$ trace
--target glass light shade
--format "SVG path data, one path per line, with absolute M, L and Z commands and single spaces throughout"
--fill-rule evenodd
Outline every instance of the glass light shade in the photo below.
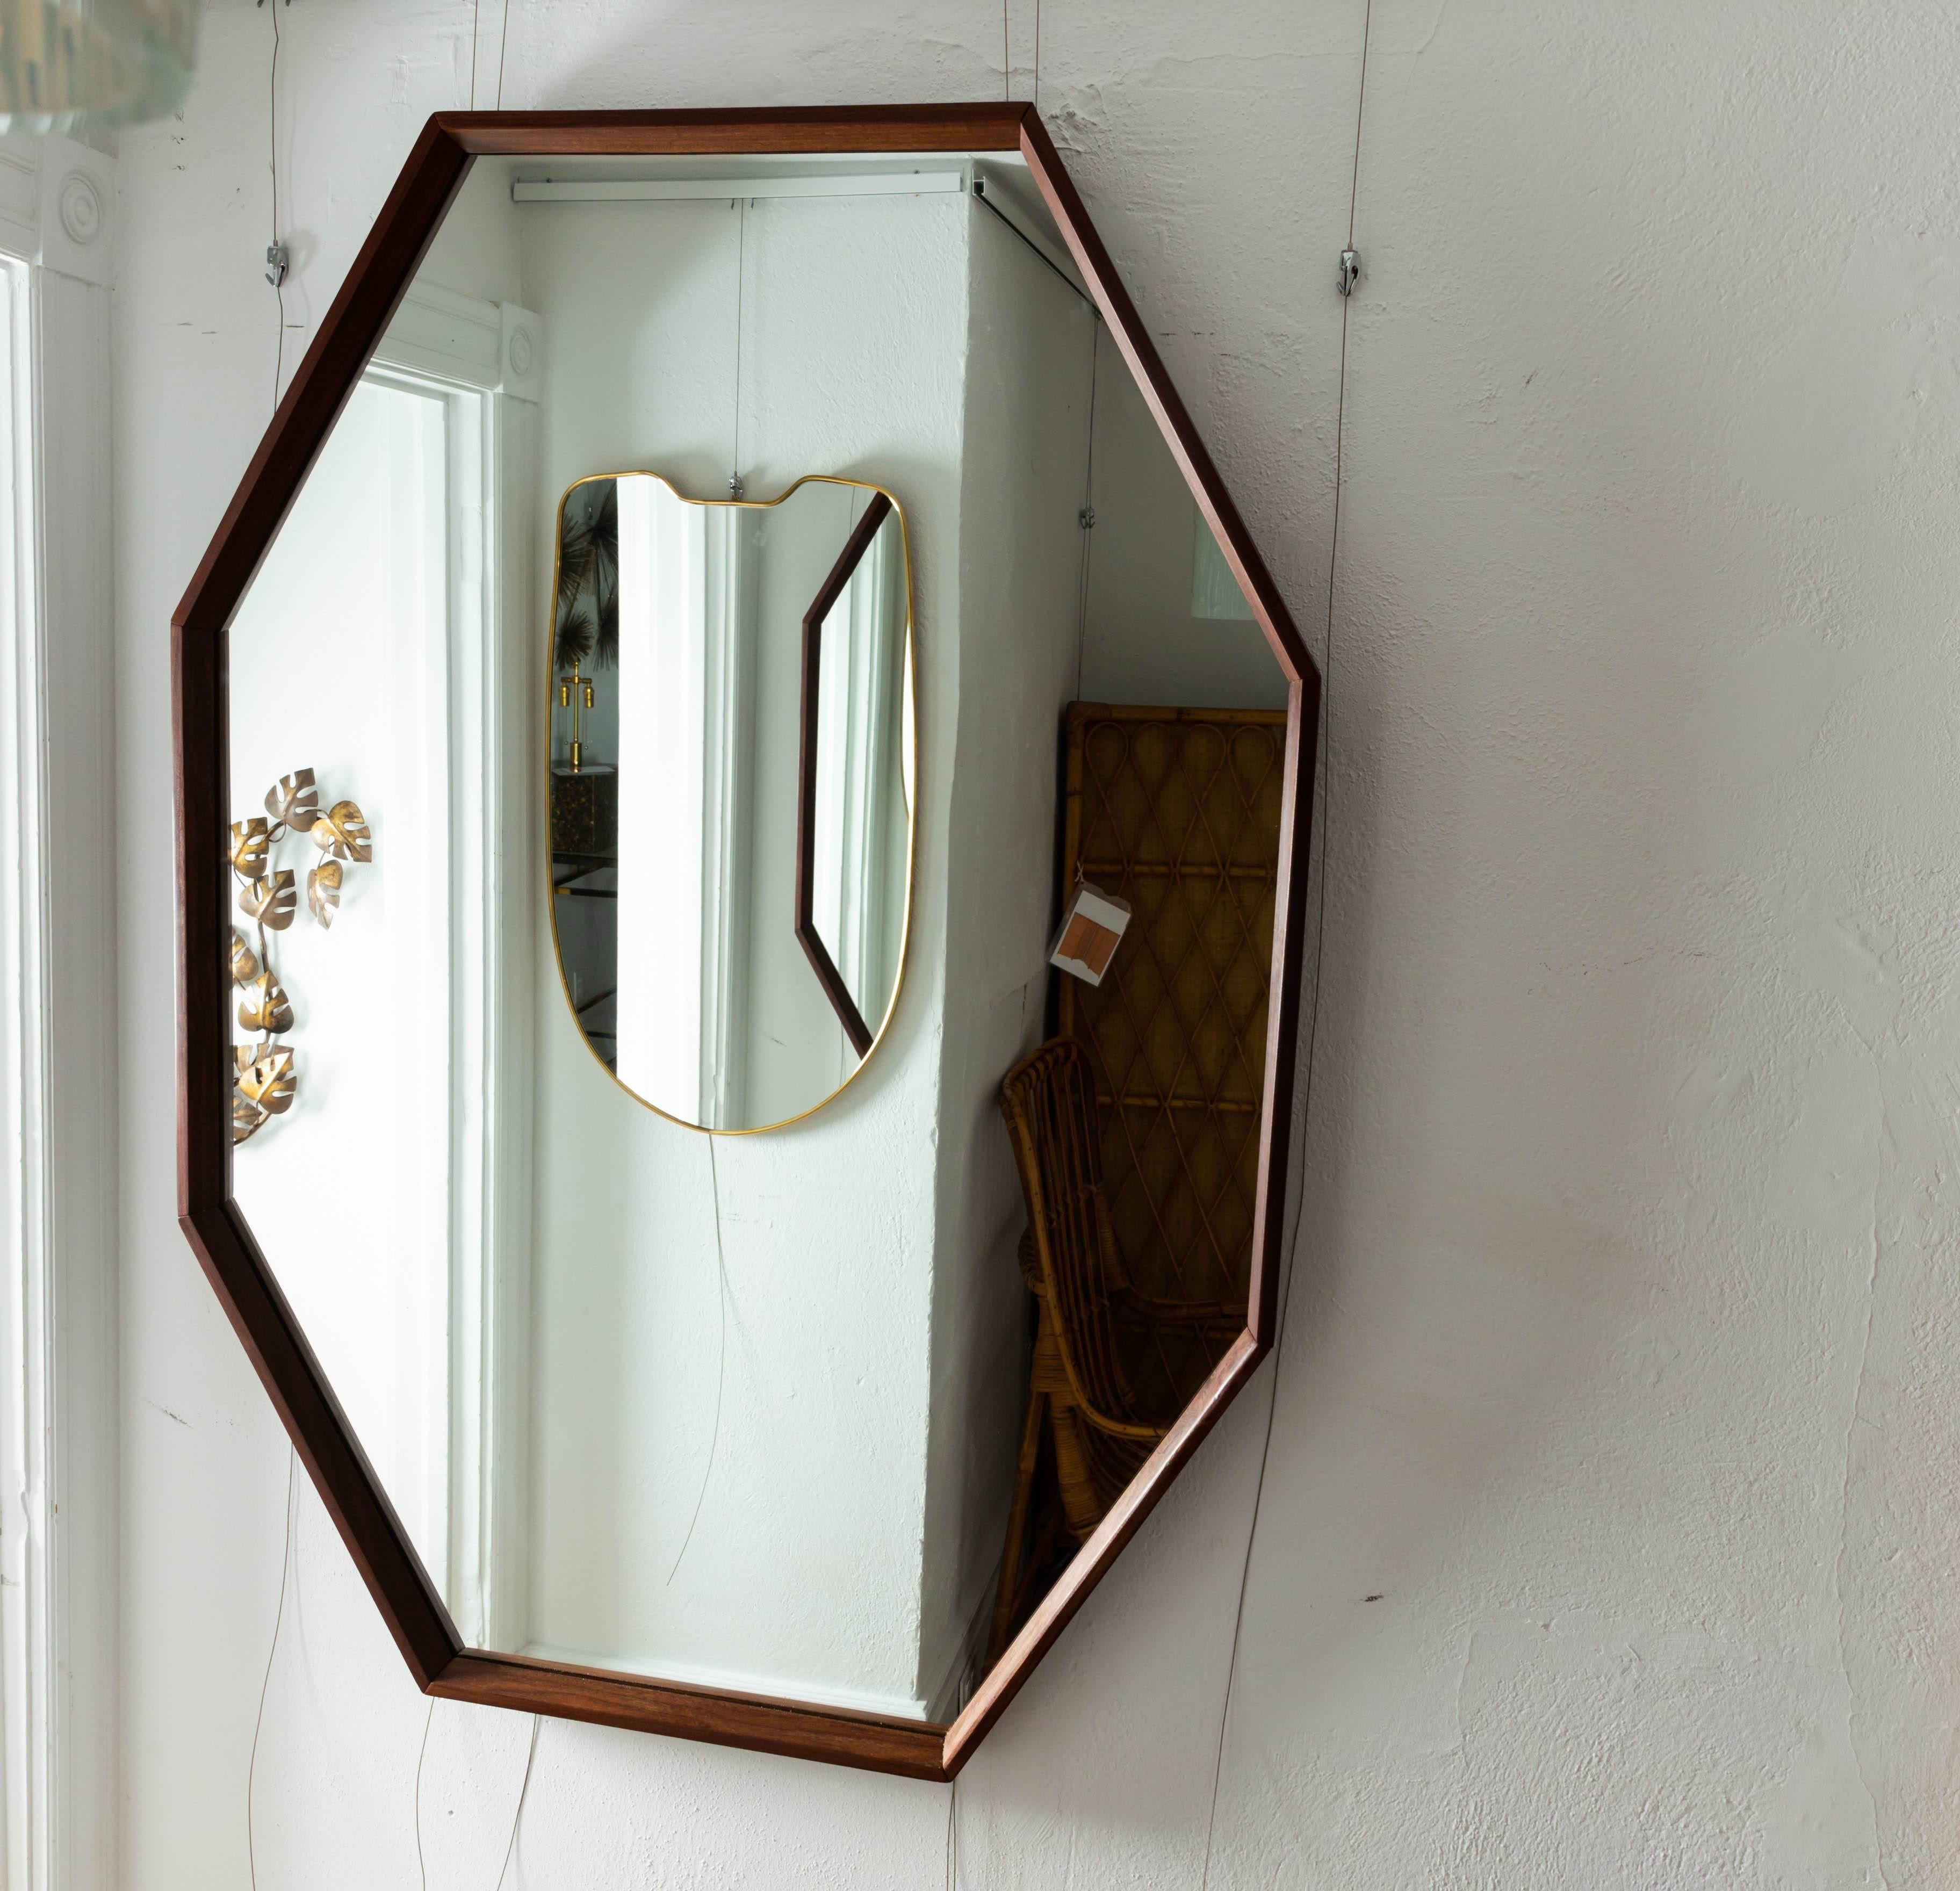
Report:
M 0 0 L 0 129 L 37 132 L 99 130 L 166 116 L 177 108 L 188 90 L 193 68 L 200 8 L 199 0 Z

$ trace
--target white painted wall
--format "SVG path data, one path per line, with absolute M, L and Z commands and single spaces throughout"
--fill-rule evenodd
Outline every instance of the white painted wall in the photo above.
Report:
M 890 1038 L 849 1095 L 795 1128 L 715 1146 L 623 1095 L 584 1045 L 552 980 L 540 984 L 530 1647 L 768 1692 L 904 1711 L 918 1699 L 934 1275 L 940 1206 L 934 1184 L 943 1057 L 947 846 L 921 847 L 911 971 Z M 546 506 L 574 478 L 634 467 L 658 470 L 693 494 L 721 494 L 738 447 L 734 322 L 742 319 L 739 451 L 749 497 L 770 497 L 806 472 L 835 472 L 889 483 L 905 502 L 913 538 L 921 663 L 922 834 L 947 833 L 963 609 L 955 586 L 968 329 L 968 208 L 956 197 L 783 202 L 523 205 L 515 211 L 525 292 L 549 336 L 540 412 Z M 751 1106 L 822 1096 L 838 1075 L 843 1039 L 789 930 L 793 834 L 781 822 L 757 822 Z M 837 495 L 825 549 L 781 544 L 761 558 L 760 621 L 791 634 L 848 531 L 847 489 L 815 488 L 793 503 L 800 517 Z M 794 807 L 796 661 L 760 664 L 755 790 L 759 808 Z
M 1228 1728 L 1211 1816 L 1236 1603 L 1271 1372 L 1234 1409 L 949 1795 L 946 1789 L 562 1724 L 546 1725 L 510 1885 L 1644 1886 L 1943 1883 L 1950 1868 L 1954 246 L 1945 120 L 1956 49 L 1927 8 L 1376 0 L 1356 230 L 1367 263 L 1350 337 L 1347 481 L 1332 670 L 1327 969 L 1306 1167 L 1307 1212 Z M 118 291 L 125 1347 L 125 1881 L 144 1890 L 244 1883 L 246 1759 L 277 1590 L 284 1442 L 173 1221 L 167 693 L 163 626 L 269 409 L 264 120 L 271 11 L 227 0 L 183 122 L 125 135 L 126 262 Z M 1040 88 L 1102 230 L 1274 565 L 1317 644 L 1324 615 L 1360 0 L 1044 8 Z M 511 15 L 505 103 L 590 106 L 983 95 L 999 87 L 1000 29 L 982 9 L 617 1 Z M 258 1758 L 261 1882 L 416 1883 L 411 1795 L 425 1705 L 312 1500 Z M 282 194 L 301 238 L 291 319 L 323 309 L 424 113 L 466 102 L 472 8 L 451 1 L 280 8 Z M 421 1793 L 431 1883 L 494 1883 L 523 1766 L 523 1721 L 441 1706 Z M 1016 85 L 1033 81 L 1032 8 L 1010 11 Z M 500 10 L 486 6 L 481 95 L 491 95 Z
M 1086 466 L 1093 320 L 1087 304 L 990 212 L 972 205 L 960 542 L 960 696 L 954 792 L 946 847 L 956 867 L 948 894 L 946 1056 L 937 1136 L 939 1243 L 934 1286 L 931 1441 L 918 1689 L 950 1718 L 963 1661 L 980 1655 L 1004 1536 L 1026 1394 L 1029 1304 L 1015 1256 L 1026 1214 L 998 1106 L 1001 1076 L 1042 1038 L 1054 896 L 1058 742 L 1062 706 L 1074 694 L 1080 647 L 1079 507 Z
M 1081 694 L 1084 701 L 1165 706 L 1285 709 L 1285 681 L 1258 625 L 1248 618 L 1198 618 L 1192 609 L 1197 532 L 1208 531 L 1136 385 L 1107 330 L 1098 330 L 1093 447 L 1087 488 L 1095 522 L 1090 536 Z
M 298 910 L 288 927 L 264 934 L 271 961 L 292 1003 L 298 1094 L 292 1108 L 234 1151 L 233 1191 L 439 1591 L 448 1587 L 450 1212 L 448 1032 L 451 917 L 447 755 L 427 732 L 446 726 L 448 694 L 447 440 L 442 402 L 395 388 L 364 383 L 354 396 L 233 621 L 229 641 L 232 815 L 264 815 L 266 790 L 297 768 L 313 769 L 324 808 L 352 799 L 369 817 L 374 860 L 345 866 L 342 905 L 326 930 L 307 910 L 306 875 L 323 857 L 307 836 L 288 835 L 273 848 L 271 863 L 294 872 Z M 233 921 L 256 954 L 260 934 L 234 904 Z

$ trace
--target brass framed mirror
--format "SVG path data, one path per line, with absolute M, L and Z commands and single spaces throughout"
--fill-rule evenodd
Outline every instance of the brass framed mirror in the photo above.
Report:
M 1319 689 L 1313 664 L 1038 116 L 1016 103 L 730 111 L 441 114 L 428 124 L 296 374 L 173 620 L 180 885 L 181 1222 L 420 1688 L 432 1694 L 943 1781 L 968 1759 L 1273 1343 L 1299 1024 L 1300 946 Z
M 897 1004 L 909 911 L 916 768 L 909 556 L 902 508 L 876 485 L 810 474 L 769 501 L 690 499 L 656 472 L 634 472 L 582 478 L 558 501 L 549 667 L 547 802 L 553 942 L 567 1004 L 593 1055 L 625 1091 L 671 1120 L 722 1133 L 785 1127 L 832 1100 L 861 1071 Z

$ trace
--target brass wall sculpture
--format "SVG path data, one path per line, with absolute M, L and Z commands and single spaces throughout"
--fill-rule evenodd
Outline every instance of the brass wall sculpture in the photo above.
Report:
M 307 874 L 307 907 L 320 927 L 329 928 L 340 902 L 346 864 L 372 860 L 371 837 L 367 820 L 356 802 L 345 799 L 322 811 L 313 770 L 304 768 L 281 778 L 266 794 L 266 814 L 232 824 L 228 853 L 240 911 L 256 929 L 256 951 L 234 925 L 231 933 L 227 962 L 232 984 L 240 990 L 237 1022 L 258 1041 L 234 1046 L 231 1136 L 234 1146 L 247 1140 L 275 1117 L 287 1113 L 295 1099 L 298 1085 L 293 1048 L 276 1041 L 294 1025 L 293 1006 L 273 965 L 269 934 L 288 930 L 297 913 L 295 871 L 274 865 L 274 849 L 290 835 L 307 834 L 323 857 Z

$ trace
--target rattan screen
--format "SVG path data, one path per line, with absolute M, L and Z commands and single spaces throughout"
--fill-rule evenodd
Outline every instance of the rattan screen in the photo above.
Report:
M 1077 703 L 1067 710 L 1064 887 L 1081 877 L 1130 902 L 1134 917 L 1099 987 L 1060 974 L 1060 1030 L 1084 1044 L 1096 1073 L 1106 1189 L 1118 1246 L 1135 1286 L 1145 1293 L 1181 1299 L 1244 1298 L 1249 1276 L 1287 723 L 1281 711 L 1150 708 Z

